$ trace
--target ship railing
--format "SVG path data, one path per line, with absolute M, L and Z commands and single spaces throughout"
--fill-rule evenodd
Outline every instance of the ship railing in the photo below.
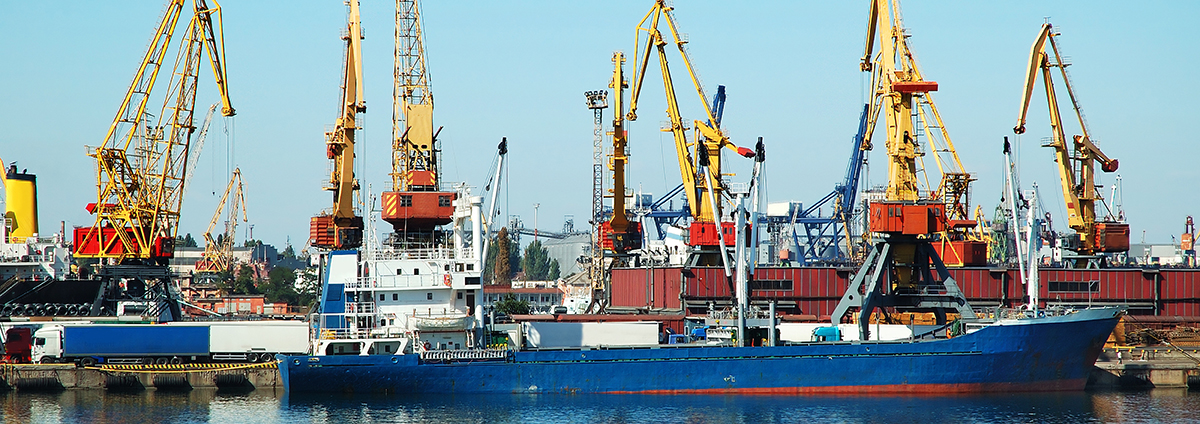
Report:
M 509 351 L 506 349 L 457 349 L 453 350 L 424 350 L 419 352 L 421 361 L 438 361 L 445 362 L 470 361 L 501 360 L 507 358 Z
M 366 254 L 368 260 L 420 259 L 455 259 L 456 257 L 454 249 L 442 247 L 440 248 L 417 248 L 395 249 L 388 247 L 378 248 Z
M 991 308 L 982 308 L 978 314 L 983 319 L 993 320 L 1016 319 L 1026 319 L 1042 317 L 1066 315 L 1076 312 L 1074 308 L 1058 307 L 1042 308 L 1035 310 L 1031 310 L 1023 308 L 1015 308 L 993 307 Z
M 362 328 L 354 329 L 321 328 L 318 333 L 320 339 L 325 340 L 364 339 L 371 338 L 371 330 Z
M 376 314 L 376 307 L 374 302 L 346 302 L 346 314 Z

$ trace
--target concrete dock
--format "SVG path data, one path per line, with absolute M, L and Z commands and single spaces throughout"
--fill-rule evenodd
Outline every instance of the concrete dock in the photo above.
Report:
M 250 390 L 261 388 L 277 388 L 281 386 L 279 374 L 275 362 L 255 364 L 204 364 L 144 366 L 140 365 L 125 365 L 83 368 L 70 364 L 0 364 L 0 390 L 10 390 L 51 391 L 73 389 L 139 390 L 150 389 L 188 390 L 194 388 L 208 388 Z
M 1200 386 L 1200 349 L 1192 348 L 1158 347 L 1134 347 L 1132 348 L 1110 348 L 1105 350 L 1097 361 L 1088 383 L 1088 387 L 1133 388 L 1184 388 L 1194 385 Z

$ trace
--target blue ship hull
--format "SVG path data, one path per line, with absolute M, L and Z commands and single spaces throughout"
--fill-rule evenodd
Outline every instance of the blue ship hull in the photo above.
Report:
M 831 393 L 930 393 L 1083 390 L 1089 372 L 1123 311 L 1118 308 L 1094 308 L 1068 315 L 1022 320 L 987 327 L 957 338 L 923 341 L 818 343 L 771 347 L 677 347 L 539 351 L 515 351 L 505 359 L 456 362 L 424 362 L 416 355 L 280 356 L 280 370 L 285 389 L 292 392 L 411 393 L 758 393 L 762 394 Z

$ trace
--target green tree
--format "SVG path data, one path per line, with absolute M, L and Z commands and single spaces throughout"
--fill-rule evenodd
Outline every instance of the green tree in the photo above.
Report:
M 297 259 L 297 257 L 294 249 L 290 244 L 286 246 L 286 247 L 282 253 L 282 256 L 286 259 Z
M 176 245 L 180 247 L 198 247 L 197 241 L 193 237 L 189 232 L 184 236 L 176 236 Z
M 296 289 L 296 277 L 295 273 L 292 269 L 285 267 L 274 267 L 268 274 L 266 281 L 262 282 L 261 289 L 267 300 L 273 302 L 283 302 L 293 305 L 297 305 L 300 300 L 300 296 Z
M 297 271 L 297 278 L 299 282 L 296 289 L 298 295 L 297 306 L 315 306 L 316 301 L 321 289 L 321 283 L 318 278 L 317 268 L 309 267 Z
M 246 264 L 242 264 L 237 269 L 232 279 L 223 279 L 220 288 L 227 294 L 261 294 L 257 285 L 258 282 L 253 268 Z
M 561 272 L 559 263 L 557 259 L 552 259 L 549 266 L 549 270 L 547 276 L 547 280 L 556 280 L 561 277 Z
M 518 300 L 514 294 L 508 293 L 500 300 L 495 303 L 494 306 L 496 312 L 506 314 L 510 316 L 518 314 L 529 314 L 532 308 L 527 300 Z
M 525 255 L 522 261 L 522 265 L 525 272 L 526 280 L 539 281 L 558 278 L 558 267 L 556 259 L 552 261 L 549 257 L 547 250 L 539 240 L 531 243 L 525 248 Z

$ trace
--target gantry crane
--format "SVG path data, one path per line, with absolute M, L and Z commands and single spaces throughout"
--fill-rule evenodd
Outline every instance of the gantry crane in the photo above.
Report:
M 886 116 L 886 146 L 889 163 L 888 184 L 884 200 L 869 204 L 869 228 L 873 233 L 872 248 L 831 317 L 838 324 L 852 308 L 857 308 L 862 340 L 868 340 L 871 314 L 877 309 L 891 308 L 907 312 L 933 312 L 939 323 L 945 323 L 947 312 L 956 312 L 965 320 L 975 319 L 975 315 L 956 283 L 950 276 L 933 241 L 952 227 L 972 225 L 974 221 L 968 220 L 966 201 L 970 176 L 964 172 L 929 94 L 937 89 L 937 83 L 923 79 L 907 41 L 907 35 L 902 23 L 898 0 L 871 0 L 866 45 L 860 69 L 871 73 L 874 90 L 873 111 L 864 140 L 864 147 L 870 149 L 873 130 L 878 114 Z M 944 179 L 933 193 L 922 193 L 919 183 L 922 173 L 927 178 L 919 159 L 925 154 L 918 140 L 919 134 L 933 135 L 931 130 L 937 130 L 945 144 L 940 146 L 929 137 Z M 872 52 L 877 35 L 880 48 L 878 55 Z M 952 158 L 943 165 L 942 152 Z M 986 258 L 986 244 L 981 243 L 982 253 Z
M 217 274 L 231 270 L 234 263 L 232 252 L 234 246 L 239 216 L 243 223 L 247 220 L 243 187 L 243 183 L 239 169 L 235 168 L 231 178 L 204 235 L 206 246 L 201 259 L 196 262 L 196 273 L 213 273 Z M 213 233 L 225 210 L 229 210 L 225 220 L 225 227 L 220 237 L 214 237 Z
M 221 98 L 223 116 L 233 116 L 235 112 L 230 101 L 224 64 L 224 46 L 219 5 L 209 6 L 205 0 L 194 0 L 191 14 L 183 14 L 186 0 L 172 0 L 168 4 L 135 76 L 101 145 L 87 151 L 97 162 L 97 201 L 87 205 L 87 210 L 96 216 L 93 226 L 76 228 L 74 235 L 75 257 L 106 259 L 109 265 L 101 269 L 100 278 L 106 286 L 101 289 L 107 300 L 134 299 L 147 302 L 144 315 L 171 318 L 157 313 L 169 311 L 175 317 L 179 316 L 179 307 L 166 288 L 170 273 L 166 266 L 173 254 L 187 173 L 190 144 L 196 128 L 193 120 L 199 74 L 203 59 L 207 55 Z M 190 16 L 173 68 L 167 79 L 169 87 L 156 114 L 147 108 L 162 65 L 169 62 L 168 53 L 181 17 Z M 95 310 L 113 302 L 96 302 L 91 315 L 114 313 L 118 310 Z
M 1103 200 L 1096 188 L 1094 174 L 1095 162 L 1099 161 L 1103 172 L 1113 172 L 1117 170 L 1119 162 L 1103 153 L 1090 137 L 1086 123 L 1066 71 L 1068 65 L 1061 55 L 1055 40 L 1058 35 L 1051 24 L 1047 22 L 1042 27 L 1031 49 L 1017 124 L 1013 132 L 1020 135 L 1026 131 L 1025 124 L 1033 89 L 1040 71 L 1047 98 L 1052 135 L 1050 143 L 1046 147 L 1054 147 L 1064 199 L 1067 207 L 1068 224 L 1076 233 L 1064 247 L 1075 251 L 1079 256 L 1069 260 L 1074 267 L 1087 267 L 1096 262 L 1098 252 L 1125 252 L 1129 250 L 1129 227 L 1126 223 L 1111 221 L 1097 221 L 1096 200 Z M 1066 140 L 1052 77 L 1052 68 L 1059 69 L 1080 126 L 1082 135 L 1074 135 L 1069 146 Z M 1053 63 L 1045 49 L 1048 41 L 1054 56 Z
M 381 218 L 393 226 L 394 232 L 391 243 L 398 246 L 429 247 L 437 243 L 438 227 L 453 221 L 455 192 L 442 189 L 441 184 L 439 149 L 437 137 L 441 130 L 434 131 L 433 116 L 434 105 L 426 59 L 419 6 L 416 0 L 398 0 L 396 4 L 396 29 L 394 69 L 392 191 L 383 192 Z
M 724 265 L 730 276 L 725 248 L 733 244 L 734 222 L 722 222 L 722 210 L 727 194 L 722 179 L 722 148 L 728 148 L 747 158 L 755 157 L 754 150 L 734 145 L 721 129 L 713 107 L 709 103 L 685 48 L 687 40 L 681 37 L 672 13 L 673 8 L 664 0 L 656 0 L 655 4 L 638 25 L 634 67 L 636 74 L 633 80 L 629 109 L 624 118 L 636 121 L 638 102 L 652 51 L 657 50 L 667 102 L 667 112 L 676 149 L 681 177 L 692 221 L 688 230 L 688 243 L 693 250 L 688 261 L 689 265 Z M 666 52 L 667 41 L 657 25 L 664 19 L 705 111 L 705 119 L 693 121 L 694 136 L 692 141 L 688 141 L 687 128 L 680 113 Z M 614 187 L 614 198 L 624 195 Z M 614 207 L 614 217 L 624 212 Z M 646 38 L 644 45 L 640 42 L 643 32 Z
M 346 43 L 340 112 L 333 131 L 325 134 L 327 158 L 332 162 L 329 184 L 323 188 L 333 192 L 333 205 L 331 213 L 319 215 L 312 218 L 310 224 L 310 242 L 312 246 L 330 249 L 354 249 L 362 244 L 364 223 L 356 204 L 356 195 L 359 189 L 359 184 L 354 174 L 355 152 L 355 133 L 358 128 L 357 113 L 366 112 L 366 104 L 363 95 L 362 82 L 361 41 L 364 37 L 361 29 L 358 0 L 350 0 L 346 33 L 343 37 Z
M 224 50 L 220 22 L 220 7 L 208 7 L 204 0 L 196 0 L 169 81 L 169 90 L 158 113 L 151 113 L 147 107 L 162 64 L 168 60 L 166 56 L 185 5 L 185 0 L 174 0 L 169 3 L 146 53 L 101 146 L 89 149 L 88 154 L 97 160 L 97 201 L 87 205 L 87 210 L 97 217 L 91 227 L 77 228 L 75 232 L 75 253 L 77 257 L 110 259 L 118 263 L 138 263 L 164 265 L 173 254 L 191 137 L 196 128 L 193 121 L 198 74 L 202 59 L 207 53 L 222 100 L 224 117 L 235 113 L 229 99 L 223 61 Z M 217 26 L 212 25 L 214 13 L 217 17 Z M 157 115 L 158 122 L 151 121 Z

